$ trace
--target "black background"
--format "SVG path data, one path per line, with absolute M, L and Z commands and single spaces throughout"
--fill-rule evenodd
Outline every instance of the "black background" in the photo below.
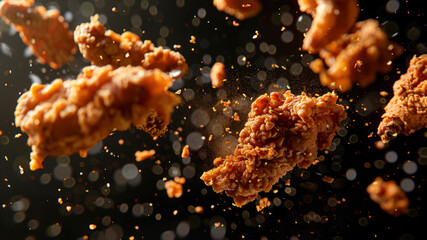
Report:
M 17 34 L 11 34 L 5 23 L 1 22 L 0 42 L 11 48 L 11 55 L 2 50 L 0 56 L 0 131 L 11 141 L 7 144 L 0 143 L 0 205 L 0 239 L 50 239 L 45 230 L 52 224 L 59 223 L 62 232 L 54 239 L 82 239 L 85 235 L 92 239 L 117 239 L 103 234 L 113 225 L 121 229 L 123 239 L 166 239 L 164 231 L 175 231 L 179 223 L 188 222 L 192 229 L 183 239 L 210 239 L 216 221 L 224 225 L 218 228 L 226 231 L 225 238 L 230 239 L 357 239 L 425 239 L 426 213 L 425 194 L 422 188 L 426 186 L 426 162 L 417 151 L 427 145 L 427 131 L 423 129 L 409 136 L 400 136 L 381 151 L 373 146 L 380 139 L 375 133 L 383 112 L 380 91 L 388 91 L 387 102 L 392 96 L 392 83 L 399 78 L 398 70 L 405 74 L 411 56 L 426 52 L 426 19 L 423 1 L 400 1 L 400 7 L 396 13 L 388 13 L 385 9 L 386 1 L 359 1 L 361 12 L 358 19 L 376 18 L 383 25 L 392 40 L 404 46 L 407 51 L 393 63 L 393 71 L 386 75 L 378 75 L 376 82 L 363 90 L 355 86 L 350 92 L 340 95 L 348 109 L 349 118 L 344 123 L 348 132 L 345 136 L 335 138 L 340 142 L 333 151 L 318 153 L 326 159 L 307 169 L 297 169 L 285 176 L 296 190 L 294 197 L 285 193 L 284 181 L 280 180 L 273 188 L 279 191 L 259 194 L 264 197 L 280 199 L 280 204 L 257 212 L 253 202 L 239 209 L 231 205 L 233 200 L 223 194 L 216 194 L 198 178 L 212 166 L 213 159 L 230 151 L 221 136 L 214 136 L 213 142 L 205 140 L 202 149 L 192 152 L 190 165 L 196 170 L 194 177 L 187 180 L 182 198 L 169 199 L 164 190 L 156 189 L 156 183 L 163 178 L 171 179 L 168 171 L 174 163 L 182 170 L 186 166 L 171 145 L 178 139 L 172 133 L 182 126 L 183 146 L 189 133 L 196 131 L 209 138 L 211 126 L 201 128 L 193 125 L 190 116 L 194 110 L 201 109 L 209 113 L 211 125 L 218 120 L 225 127 L 230 127 L 234 138 L 243 126 L 249 106 L 237 110 L 244 122 L 234 122 L 222 117 L 220 100 L 234 99 L 245 94 L 250 98 L 271 91 L 267 88 L 281 77 L 287 78 L 294 95 L 304 91 L 310 94 L 324 94 L 329 90 L 319 85 L 317 76 L 305 65 L 301 74 L 293 75 L 288 71 L 293 62 L 301 63 L 302 55 L 307 53 L 299 50 L 304 35 L 295 27 L 300 14 L 296 0 L 265 1 L 262 13 L 256 17 L 239 23 L 238 27 L 232 25 L 234 18 L 216 10 L 210 0 L 196 1 L 186 0 L 184 7 L 178 7 L 175 0 L 149 1 L 150 6 L 156 6 L 159 13 L 155 16 L 140 7 L 140 1 L 129 7 L 122 1 L 93 1 L 94 11 L 107 17 L 106 27 L 120 33 L 125 29 L 134 31 L 144 39 L 152 40 L 156 44 L 160 36 L 159 29 L 163 26 L 169 27 L 169 34 L 166 38 L 166 46 L 181 45 L 180 52 L 185 56 L 190 67 L 190 73 L 174 85 L 173 89 L 192 89 L 196 97 L 183 103 L 174 113 L 170 132 L 155 142 L 144 132 L 133 129 L 126 132 L 117 132 L 102 142 L 109 149 L 83 159 L 76 155 L 71 156 L 72 177 L 78 182 L 70 189 L 54 178 L 47 184 L 40 184 L 40 176 L 53 172 L 57 163 L 53 156 L 46 159 L 44 169 L 30 172 L 28 166 L 30 149 L 26 144 L 26 135 L 14 138 L 21 131 L 13 126 L 16 101 L 31 85 L 29 74 L 35 74 L 46 84 L 59 77 L 70 79 L 76 77 L 82 67 L 89 64 L 78 54 L 74 61 L 57 70 L 53 70 L 37 62 L 34 56 L 24 57 L 25 46 Z M 376 176 L 397 181 L 410 177 L 415 183 L 415 189 L 407 194 L 410 200 L 410 214 L 396 218 L 388 215 L 369 199 L 365 189 Z M 127 186 L 125 190 L 116 189 L 113 172 L 128 163 L 134 163 L 141 170 L 142 182 L 136 186 Z M 212 89 L 205 73 L 219 55 L 223 56 L 227 69 L 227 82 L 222 90 Z M 56 2 L 36 1 L 46 6 L 59 5 L 61 13 L 73 12 L 70 29 L 90 19 L 79 11 L 82 1 L 69 0 Z M 287 8 L 293 16 L 293 23 L 285 29 L 294 32 L 294 40 L 287 45 L 280 40 L 282 24 L 272 20 Z M 164 172 L 158 176 L 150 171 L 156 163 L 152 160 L 136 163 L 133 156 L 135 150 L 155 149 Z M 22 222 L 15 223 L 12 202 L 23 197 L 29 199 L 30 205 Z M 138 203 L 152 203 L 153 213 L 148 216 L 134 217 L 131 208 Z M 373 165 L 376 160 L 383 160 L 387 151 L 395 151 L 398 155 L 397 163 L 386 163 L 381 170 Z M 412 176 L 402 171 L 402 164 L 408 160 L 416 162 L 419 170 Z M 326 223 L 306 222 L 305 216 L 311 211 L 327 219 Z M 70 206 L 83 205 L 83 214 L 63 214 L 66 204 Z M 108 208 L 96 207 L 94 201 L 101 196 L 107 197 L 113 204 Z M 259 51 L 262 41 L 275 46 L 277 50 L 273 55 Z M 191 24 L 201 7 L 208 12 L 197 27 Z M 142 18 L 141 29 L 132 28 L 131 18 L 134 14 Z M 357 178 L 353 181 L 347 180 L 345 174 L 350 167 L 357 171 Z M 98 171 L 100 176 L 96 182 L 87 181 L 88 174 L 94 170 Z M 237 57 L 244 54 L 251 65 L 239 66 Z M 268 74 L 261 87 L 256 74 L 263 70 Z M 245 52 L 245 45 L 250 42 L 254 43 L 257 49 L 252 53 Z M 39 226 L 32 231 L 27 224 L 31 219 L 39 220 Z M 372 111 L 365 113 L 359 109 L 362 102 L 370 104 Z M 421 34 L 412 40 L 407 33 L 415 27 Z M 287 69 L 271 69 L 266 62 L 273 61 Z M 107 183 L 111 183 L 111 192 L 106 196 L 102 195 L 102 189 Z M 203 206 L 204 214 L 195 214 L 191 206 Z M 331 184 L 322 181 L 323 174 L 332 177 L 336 180 Z M 342 201 L 334 207 L 328 206 L 328 198 Z M 120 212 L 119 207 L 126 202 L 130 209 L 125 213 Z M 104 216 L 111 216 L 112 224 L 101 224 Z M 202 57 L 208 53 L 213 62 L 205 64 Z M 196 38 L 196 45 L 188 42 L 193 34 Z M 118 145 L 119 139 L 125 139 L 125 145 Z M 155 214 L 161 214 L 161 220 L 155 220 Z M 90 223 L 98 227 L 94 230 L 89 229 Z M 253 40 L 256 30 L 261 35 Z M 215 113 L 212 109 L 215 105 L 220 111 Z M 63 204 L 58 204 L 58 197 L 64 200 Z M 19 165 L 23 167 L 24 173 L 20 173 Z

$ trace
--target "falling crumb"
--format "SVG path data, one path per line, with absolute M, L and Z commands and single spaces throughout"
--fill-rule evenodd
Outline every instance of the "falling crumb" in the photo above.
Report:
M 315 160 L 312 165 L 316 165 L 319 161 L 320 160 Z
M 185 183 L 186 181 L 184 177 L 175 177 L 174 180 L 176 183 L 181 184 L 181 185 Z
M 135 154 L 135 158 L 137 162 L 140 162 L 149 158 L 155 155 L 156 154 L 155 150 L 146 150 L 142 151 L 136 151 Z
M 181 45 L 173 45 L 173 48 L 176 49 L 180 49 L 181 47 Z
M 118 143 L 120 144 L 118 145 L 123 145 L 124 144 L 124 140 L 123 139 L 119 139 Z
M 187 145 L 185 145 L 183 149 L 182 154 L 181 153 L 182 158 L 186 158 L 190 156 L 189 146 Z
M 237 26 L 235 27 L 239 26 L 239 23 L 235 21 L 233 21 L 233 26 Z
M 175 176 L 174 180 L 170 180 L 165 183 L 165 187 L 167 194 L 169 198 L 179 198 L 182 196 L 183 190 L 182 184 L 186 183 L 185 182 L 185 178 L 181 177 L 182 178 L 176 177 Z
M 331 183 L 334 181 L 334 178 L 324 175 L 322 179 L 324 182 Z
M 20 133 L 19 133 L 15 135 L 15 138 L 19 138 L 23 135 Z
M 241 120 L 237 112 L 235 112 L 233 116 L 234 121 L 241 121 Z
M 21 175 L 24 174 L 24 170 L 22 166 L 20 164 L 19 167 L 20 173 Z
M 384 91 L 381 91 L 379 94 L 383 97 L 384 97 L 388 96 L 388 92 Z
M 195 208 L 195 212 L 198 214 L 202 214 L 204 212 L 204 208 L 201 206 L 196 206 Z
M 375 147 L 379 150 L 383 150 L 387 148 L 388 147 L 388 143 L 385 143 L 381 140 L 379 140 L 375 142 Z
M 113 12 L 117 12 L 117 8 L 115 7 L 113 7 L 112 10 Z
M 266 207 L 270 206 L 271 204 L 271 202 L 267 199 L 269 198 L 265 197 L 260 200 L 258 205 L 256 205 L 256 208 L 258 212 L 265 208 Z
M 178 210 L 174 210 L 173 213 L 173 215 L 177 215 L 178 214 Z
M 290 183 L 290 179 L 287 179 L 285 183 L 286 186 L 290 186 L 291 184 Z
M 223 85 L 224 80 L 225 76 L 225 66 L 223 63 L 217 62 L 213 65 L 210 75 L 212 82 L 212 86 L 218 88 L 222 87 Z
M 190 43 L 195 44 L 196 42 L 196 37 L 195 36 L 191 36 Z
M 90 230 L 94 230 L 98 227 L 94 224 L 90 224 L 89 227 Z

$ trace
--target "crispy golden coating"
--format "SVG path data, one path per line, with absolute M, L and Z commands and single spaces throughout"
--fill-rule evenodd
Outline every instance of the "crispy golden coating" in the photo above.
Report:
M 168 123 L 174 107 L 181 100 L 175 95 L 167 91 L 172 82 L 171 77 L 159 70 L 146 70 L 141 67 L 123 67 L 113 70 L 112 66 L 108 65 L 103 67 L 86 67 L 76 80 L 63 81 L 62 79 L 56 79 L 50 85 L 33 84 L 30 90 L 20 97 L 15 113 L 16 124 L 24 132 L 28 134 L 28 145 L 32 146 L 31 161 L 30 166 L 32 171 L 43 167 L 42 163 L 46 156 L 70 155 L 78 151 L 84 157 L 87 150 L 106 137 L 114 130 L 126 130 L 133 124 L 137 125 L 145 123 L 151 112 L 155 111 L 164 122 Z
M 223 86 L 224 79 L 226 74 L 225 71 L 225 66 L 224 64 L 220 62 L 216 62 L 213 66 L 211 70 L 210 77 L 211 77 L 212 85 L 217 88 L 219 88 Z
M 380 205 L 381 209 L 387 213 L 396 217 L 402 214 L 407 214 L 408 210 L 409 201 L 406 195 L 400 188 L 395 181 L 386 181 L 385 183 L 381 177 L 377 177 L 367 188 L 367 192 L 370 196 L 373 201 Z
M 404 48 L 396 43 L 389 41 L 386 35 L 380 27 L 378 21 L 371 19 L 357 23 L 352 33 L 343 35 L 339 39 L 328 44 L 325 48 L 320 51 L 320 56 L 325 62 L 329 68 L 325 70 L 323 62 L 319 59 L 315 60 L 310 64 L 310 68 L 316 73 L 320 74 L 320 80 L 323 86 L 327 86 L 331 89 L 335 89 L 340 91 L 345 92 L 351 89 L 353 82 L 357 83 L 362 88 L 370 84 L 375 80 L 377 72 L 386 73 L 390 71 L 392 67 L 391 61 L 395 59 L 404 52 Z
M 51 10 L 47 11 L 46 8 L 41 6 L 37 7 L 34 6 L 34 0 L 3 0 L 0 4 L 0 15 L 7 23 L 12 25 L 19 32 L 24 43 L 29 46 L 33 53 L 42 64 L 48 63 L 51 67 L 55 69 L 60 67 L 66 63 L 73 60 L 73 56 L 77 50 L 73 38 L 73 33 L 68 29 L 68 25 L 60 14 L 58 10 Z
M 339 38 L 343 34 L 347 33 L 354 25 L 357 19 L 360 10 L 357 3 L 357 0 L 298 0 L 298 3 L 302 12 L 306 12 L 314 18 L 311 26 L 305 37 L 303 44 L 303 49 L 311 53 L 317 53 L 329 43 Z
M 213 4 L 217 9 L 235 17 L 240 20 L 244 20 L 255 16 L 261 11 L 262 7 L 261 3 L 257 0 L 213 0 Z
M 125 32 L 120 35 L 110 30 L 107 30 L 98 20 L 98 14 L 91 18 L 91 23 L 84 23 L 76 27 L 74 34 L 74 40 L 79 46 L 80 51 L 84 58 L 88 59 L 93 65 L 102 66 L 110 64 L 115 68 L 128 65 L 137 66 L 141 66 L 146 69 L 153 69 L 157 68 L 167 73 L 175 78 L 182 76 L 187 72 L 188 66 L 184 58 L 180 53 L 154 46 L 151 41 L 147 40 L 142 42 L 138 36 L 130 32 Z
M 427 127 L 427 55 L 424 54 L 418 57 L 414 56 L 410 62 L 410 65 L 406 74 L 401 75 L 400 80 L 396 81 L 393 87 L 394 95 L 385 108 L 385 112 L 382 116 L 383 119 L 378 128 L 378 135 L 381 136 L 382 141 L 387 142 L 395 138 L 400 133 L 408 135 L 417 130 Z
M 338 98 L 336 94 L 329 93 L 317 98 L 312 98 L 305 95 L 295 96 L 288 91 L 282 95 L 276 92 L 261 96 L 252 104 L 248 120 L 239 137 L 239 143 L 235 150 L 234 154 L 224 158 L 220 157 L 214 160 L 215 168 L 204 173 L 201 178 L 207 186 L 212 186 L 215 192 L 225 191 L 227 195 L 234 198 L 235 204 L 239 207 L 255 199 L 260 191 L 269 192 L 278 179 L 297 166 L 307 168 L 316 158 L 318 150 L 328 149 L 336 132 L 339 128 L 340 122 L 347 117 L 343 107 L 336 104 Z

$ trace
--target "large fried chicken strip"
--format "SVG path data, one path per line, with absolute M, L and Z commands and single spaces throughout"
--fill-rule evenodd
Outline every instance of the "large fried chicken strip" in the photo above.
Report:
M 329 43 L 339 38 L 343 34 L 347 33 L 354 25 L 357 19 L 360 10 L 357 3 L 357 0 L 298 0 L 298 3 L 302 12 L 306 12 L 314 18 L 311 26 L 305 37 L 303 44 L 303 49 L 311 53 L 317 53 Z
M 395 138 L 400 133 L 408 135 L 417 130 L 427 127 L 427 55 L 424 54 L 418 57 L 414 56 L 410 62 L 410 65 L 406 74 L 401 75 L 400 80 L 396 81 L 393 86 L 394 95 L 385 108 L 385 112 L 382 116 L 383 119 L 378 128 L 378 135 L 381 136 L 382 141 L 387 142 Z
M 188 66 L 185 59 L 180 53 L 154 46 L 151 41 L 147 40 L 142 42 L 136 34 L 129 32 L 125 32 L 120 35 L 110 30 L 107 30 L 98 20 L 98 14 L 91 18 L 91 23 L 84 23 L 76 27 L 74 34 L 74 40 L 79 46 L 80 51 L 84 58 L 88 59 L 93 65 L 102 66 L 109 64 L 116 68 L 122 66 L 132 65 L 133 66 L 141 66 L 146 69 L 153 69 L 157 68 L 168 73 L 175 78 L 183 75 L 188 71 Z
M 36 7 L 34 5 L 34 0 L 5 0 L 0 3 L 0 15 L 7 23 L 12 25 L 19 32 L 24 43 L 29 46 L 33 53 L 42 64 L 48 63 L 51 67 L 55 69 L 60 67 L 66 63 L 73 60 L 73 56 L 77 50 L 73 38 L 73 33 L 68 29 L 68 25 L 60 14 L 58 10 L 51 10 L 47 11 L 45 7 L 40 6 Z
M 139 125 L 144 125 L 153 112 L 167 125 L 174 107 L 181 101 L 176 95 L 167 91 L 172 82 L 171 77 L 159 70 L 146 70 L 141 67 L 123 67 L 113 70 L 112 66 L 108 65 L 103 67 L 86 67 L 76 80 L 63 81 L 62 79 L 56 79 L 50 85 L 33 84 L 30 90 L 20 97 L 15 113 L 16 124 L 24 132 L 28 134 L 28 145 L 32 147 L 30 169 L 35 170 L 43 167 L 42 163 L 46 156 L 70 155 L 77 151 L 84 157 L 87 150 L 106 137 L 114 130 L 127 130 L 132 124 Z
M 395 59 L 404 52 L 404 48 L 396 43 L 389 41 L 386 35 L 379 25 L 378 21 L 371 19 L 357 23 L 352 33 L 343 35 L 337 40 L 328 44 L 325 48 L 320 51 L 320 57 L 324 59 L 329 68 L 325 70 L 323 62 L 319 59 L 315 60 L 310 64 L 310 68 L 316 73 L 320 74 L 320 78 L 321 84 L 330 88 L 345 92 L 351 89 L 353 82 L 357 83 L 362 88 L 370 84 L 375 80 L 377 71 L 384 74 L 390 71 L 392 67 L 391 61 Z
M 258 15 L 262 8 L 262 6 L 259 0 L 213 0 L 213 4 L 217 9 L 235 17 L 240 20 L 244 20 L 255 16 Z
M 381 177 L 377 177 L 367 188 L 367 192 L 372 200 L 378 204 L 381 208 L 383 210 L 387 213 L 396 217 L 402 214 L 407 214 L 408 210 L 409 201 L 406 195 L 396 183 L 395 181 L 386 181 L 385 183 Z
M 227 195 L 234 198 L 235 204 L 239 207 L 254 200 L 261 191 L 268 192 L 279 179 L 296 166 L 307 168 L 316 159 L 318 150 L 328 149 L 336 132 L 340 126 L 340 122 L 346 118 L 344 107 L 336 104 L 338 96 L 334 93 L 329 93 L 317 98 L 308 97 L 304 93 L 300 96 L 295 96 L 289 91 L 282 95 L 274 91 L 270 96 L 262 94 L 252 105 L 248 120 L 239 137 L 239 143 L 233 155 L 228 156 L 224 158 L 220 157 L 214 160 L 215 168 L 204 173 L 201 178 L 207 186 L 212 186 L 215 192 L 225 191 Z

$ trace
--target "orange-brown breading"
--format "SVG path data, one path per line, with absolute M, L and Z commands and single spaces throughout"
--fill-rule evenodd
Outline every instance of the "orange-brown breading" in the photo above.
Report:
M 406 195 L 400 188 L 395 181 L 386 181 L 385 183 L 381 177 L 377 177 L 367 188 L 367 192 L 370 196 L 373 201 L 380 205 L 381 209 L 387 213 L 396 217 L 402 214 L 407 214 L 408 210 L 409 201 Z
M 46 156 L 70 155 L 77 151 L 84 157 L 87 150 L 106 137 L 114 130 L 126 130 L 133 124 L 137 125 L 145 123 L 151 112 L 156 111 L 158 116 L 167 124 L 175 105 L 180 102 L 179 97 L 167 91 L 172 82 L 171 77 L 159 70 L 146 70 L 141 67 L 123 67 L 113 70 L 112 66 L 108 65 L 103 67 L 86 67 L 76 80 L 68 80 L 56 79 L 50 85 L 33 84 L 30 90 L 20 97 L 15 113 L 16 124 L 24 132 L 28 134 L 28 145 L 32 146 L 31 161 L 30 166 L 32 171 L 43 167 L 42 163 Z
M 401 75 L 400 80 L 396 81 L 393 87 L 394 95 L 385 108 L 385 112 L 382 117 L 383 119 L 378 128 L 378 135 L 381 136 L 382 141 L 387 142 L 395 138 L 397 134 L 401 133 L 408 135 L 417 130 L 427 127 L 427 55 L 424 54 L 418 57 L 414 56 L 410 62 L 410 65 L 406 74 Z
M 136 151 L 135 154 L 135 158 L 137 162 L 140 162 L 152 157 L 153 156 L 156 154 L 155 150 L 146 150 L 142 151 Z
M 321 84 L 330 88 L 345 92 L 351 89 L 353 82 L 357 83 L 362 88 L 370 84 L 375 80 L 377 72 L 386 73 L 390 71 L 392 67 L 391 61 L 395 59 L 402 54 L 404 50 L 402 46 L 388 40 L 386 35 L 379 25 L 378 21 L 371 19 L 357 23 L 352 33 L 343 35 L 339 39 L 328 44 L 325 48 L 320 51 L 320 57 L 325 60 L 326 65 L 330 68 L 325 69 L 323 63 L 319 58 L 310 64 L 310 68 L 316 73 L 320 74 L 320 78 Z
M 190 155 L 189 146 L 187 145 L 185 145 L 182 151 L 181 157 L 184 158 L 188 158 Z
M 85 59 L 90 60 L 93 65 L 102 66 L 110 64 L 115 68 L 128 65 L 137 66 L 141 66 L 146 69 L 153 69 L 157 68 L 167 73 L 175 78 L 182 76 L 187 72 L 188 66 L 185 59 L 180 53 L 154 46 L 151 41 L 147 40 L 142 42 L 136 34 L 129 32 L 125 32 L 120 35 L 110 30 L 107 30 L 98 20 L 98 14 L 91 18 L 91 23 L 84 23 L 76 27 L 74 34 L 74 40 L 79 46 L 80 51 Z
M 213 5 L 220 11 L 222 11 L 237 18 L 237 19 L 242 20 L 250 18 L 256 16 L 261 11 L 262 7 L 261 3 L 257 0 L 214 0 Z
M 183 188 L 182 186 L 185 182 L 185 178 L 181 177 L 175 177 L 174 180 L 170 180 L 165 183 L 165 187 L 167 194 L 169 198 L 179 198 L 181 197 L 183 192 Z
M 284 95 L 274 92 L 270 96 L 262 94 L 252 105 L 248 120 L 244 128 L 240 133 L 238 145 L 235 150 L 234 154 L 224 158 L 220 157 L 214 160 L 215 168 L 203 173 L 201 178 L 207 186 L 212 186 L 215 192 L 225 191 L 227 195 L 234 198 L 235 204 L 239 207 L 255 199 L 260 191 L 268 192 L 278 180 L 297 165 L 303 168 L 309 167 L 316 158 L 318 150 L 328 149 L 336 132 L 340 126 L 340 122 L 347 117 L 343 107 L 336 104 L 338 98 L 336 94 L 329 93 L 317 98 L 308 97 L 304 94 L 296 96 L 287 91 Z
M 303 44 L 303 49 L 311 53 L 317 53 L 324 47 L 331 42 L 339 38 L 343 34 L 347 33 L 354 25 L 357 19 L 360 10 L 357 3 L 357 0 L 297 0 L 301 11 L 309 13 L 314 18 L 310 28 L 305 37 Z
M 260 200 L 259 201 L 258 205 L 256 205 L 256 208 L 258 212 L 265 208 L 266 207 L 270 206 L 271 204 L 271 202 L 267 199 L 269 198 L 265 197 Z
M 223 63 L 217 62 L 213 65 L 213 66 L 211 70 L 210 77 L 211 77 L 212 85 L 217 88 L 223 87 L 225 75 L 225 66 Z
M 0 4 L 0 15 L 7 23 L 12 25 L 19 32 L 24 43 L 29 46 L 33 53 L 42 64 L 48 63 L 51 67 L 56 69 L 68 62 L 73 60 L 73 56 L 77 49 L 73 39 L 73 33 L 68 29 L 68 25 L 58 10 L 51 10 L 47 11 L 45 7 L 40 6 L 34 7 L 34 0 L 3 0 Z

